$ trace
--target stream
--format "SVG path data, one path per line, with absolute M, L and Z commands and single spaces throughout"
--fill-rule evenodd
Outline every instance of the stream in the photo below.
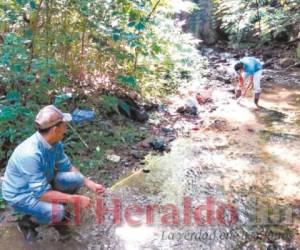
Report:
M 198 82 L 182 87 L 180 99 L 189 98 L 191 94 L 203 91 L 209 91 L 213 102 L 205 106 L 198 105 L 199 118 L 178 119 L 173 126 L 179 131 L 179 135 L 171 144 L 171 152 L 149 154 L 141 168 L 145 171 L 139 171 L 102 197 L 98 197 L 97 206 L 102 202 L 106 208 L 111 210 L 118 207 L 116 201 L 121 203 L 120 210 L 106 211 L 103 219 L 97 212 L 97 207 L 90 211 L 84 211 L 81 218 L 82 223 L 78 226 L 72 226 L 76 232 L 72 240 L 63 243 L 57 240 L 57 236 L 53 229 L 44 226 L 41 230 L 43 240 L 34 244 L 26 243 L 13 223 L 0 228 L 0 249 L 88 249 L 92 250 L 109 249 L 137 250 L 142 249 L 216 249 L 297 249 L 300 242 L 300 174 L 299 165 L 300 143 L 300 72 L 296 70 L 264 70 L 263 87 L 260 104 L 262 108 L 255 111 L 251 95 L 238 103 L 233 99 L 233 84 L 226 84 L 215 76 L 224 75 L 229 76 L 233 61 L 232 56 L 227 53 L 217 55 L 213 52 L 206 54 L 211 64 L 210 69 L 210 76 Z M 171 102 L 167 113 L 172 116 L 180 116 L 176 111 L 178 104 L 178 95 L 169 97 Z M 121 223 L 114 222 L 120 216 Z M 223 63 L 215 63 L 221 59 Z M 105 220 L 101 224 L 99 218 Z

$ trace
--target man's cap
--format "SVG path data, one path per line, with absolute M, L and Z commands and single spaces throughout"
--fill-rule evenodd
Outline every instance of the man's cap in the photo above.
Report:
M 46 106 L 39 111 L 36 117 L 35 121 L 39 129 L 46 129 L 56 125 L 57 124 L 61 122 L 69 122 L 73 119 L 72 118 L 71 114 L 68 113 L 64 113 L 53 105 L 49 105 L 47 106 Z

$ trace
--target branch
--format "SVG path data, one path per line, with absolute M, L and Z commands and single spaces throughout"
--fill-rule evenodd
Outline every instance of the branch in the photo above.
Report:
M 161 0 L 158 0 L 152 10 L 149 14 L 146 19 L 146 21 L 150 21 L 149 20 L 158 7 L 158 5 L 159 5 Z

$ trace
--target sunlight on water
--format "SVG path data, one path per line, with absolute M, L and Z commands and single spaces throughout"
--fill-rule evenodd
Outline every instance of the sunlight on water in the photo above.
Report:
M 144 243 L 147 242 L 153 238 L 155 232 L 154 228 L 146 225 L 135 226 L 131 226 L 127 224 L 124 225 L 116 229 L 116 235 L 122 240 L 124 244 L 125 250 L 139 250 Z M 132 218 L 135 219 L 139 219 L 137 218 Z
M 299 152 L 293 149 L 292 145 L 289 145 L 292 147 L 283 146 L 282 144 L 268 145 L 265 148 L 266 151 L 270 154 L 279 159 L 282 163 L 286 164 L 287 163 L 292 166 L 295 167 L 298 165 L 299 167 Z M 299 145 L 296 146 L 298 146 L 298 150 L 300 149 Z

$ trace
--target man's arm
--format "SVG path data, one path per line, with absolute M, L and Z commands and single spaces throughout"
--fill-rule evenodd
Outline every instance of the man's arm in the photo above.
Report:
M 253 84 L 253 76 L 249 76 L 249 84 L 247 85 L 243 94 L 243 97 L 245 97 L 250 89 L 252 88 Z
M 99 194 L 104 193 L 105 189 L 103 186 L 94 182 L 88 178 L 84 176 L 84 185 L 91 190 L 91 191 Z M 80 172 L 76 167 L 72 166 L 70 170 L 72 172 Z
M 81 206 L 81 207 L 86 208 L 90 207 L 91 201 L 92 200 L 88 197 L 80 195 L 72 195 L 56 191 L 51 190 L 46 192 L 40 197 L 41 202 L 42 201 L 53 203 L 57 203 L 74 204 L 79 202 Z

